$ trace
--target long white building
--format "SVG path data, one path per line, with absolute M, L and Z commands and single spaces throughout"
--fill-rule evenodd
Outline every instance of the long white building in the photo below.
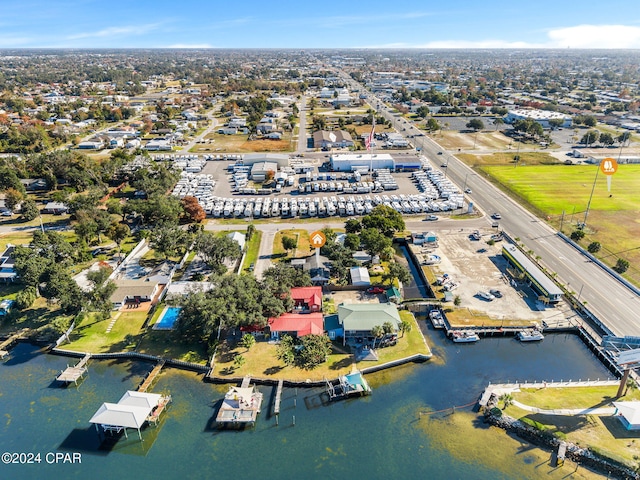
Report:
M 522 120 L 529 119 L 534 120 L 542 125 L 543 128 L 550 128 L 549 120 L 554 119 L 562 119 L 564 123 L 560 126 L 568 128 L 572 126 L 572 117 L 564 113 L 551 111 L 532 109 L 516 109 L 508 111 L 508 112 L 505 118 L 505 122 L 510 124 L 517 120 Z

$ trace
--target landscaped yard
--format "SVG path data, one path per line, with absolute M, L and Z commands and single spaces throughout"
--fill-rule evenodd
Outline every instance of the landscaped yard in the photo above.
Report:
M 634 468 L 638 466 L 638 458 L 640 454 L 640 432 L 626 430 L 617 418 L 612 416 L 578 415 L 570 416 L 548 415 L 536 414 L 510 405 L 504 412 L 515 418 L 533 420 L 547 431 L 558 434 L 569 441 L 584 447 L 589 447 L 601 454 L 626 463 Z M 526 405 L 547 409 L 563 408 L 567 409 L 606 406 L 613 400 L 617 391 L 616 385 L 608 387 L 587 387 L 557 388 L 525 389 L 521 392 L 512 393 L 514 399 Z M 626 396 L 619 398 L 620 401 L 640 400 L 640 391 L 630 389 Z
M 325 378 L 331 379 L 350 372 L 354 365 L 361 369 L 381 364 L 420 353 L 427 355 L 430 353 L 418 326 L 412 314 L 407 311 L 400 311 L 401 318 L 409 320 L 412 324 L 412 330 L 399 338 L 395 346 L 376 349 L 379 356 L 379 361 L 365 361 L 354 364 L 354 357 L 348 351 L 347 347 L 342 347 L 340 343 L 334 343 L 334 352 L 330 355 L 325 363 L 312 370 L 305 370 L 297 367 L 287 366 L 276 357 L 276 345 L 260 340 L 249 350 L 241 346 L 233 348 L 220 347 L 216 360 L 214 375 L 219 376 L 231 376 L 235 377 L 249 375 L 256 377 L 302 381 L 309 379 L 313 381 L 321 381 Z M 234 370 L 234 358 L 238 353 L 245 358 L 245 363 L 240 367 Z
M 61 348 L 78 351 L 96 353 L 116 352 L 133 350 L 144 332 L 142 328 L 147 316 L 147 311 L 118 311 L 113 313 L 108 320 L 100 320 L 94 315 L 88 315 L 82 323 L 75 328 L 71 335 L 72 342 L 68 344 L 63 344 Z M 117 319 L 108 333 L 107 331 L 109 325 L 117 315 Z
M 60 336 L 60 331 L 64 331 L 71 322 L 71 317 L 61 314 L 57 305 L 48 305 L 45 298 L 39 297 L 30 308 L 23 311 L 13 308 L 9 316 L 4 317 L 0 317 L 0 334 L 10 334 L 23 328 L 27 328 L 37 331 L 36 335 L 45 337 L 49 340 L 53 340 Z M 17 293 L 23 289 L 24 285 L 3 285 L 0 289 L 0 300 L 6 298 L 13 299 Z
M 256 230 L 253 234 L 251 238 L 246 245 L 246 253 L 244 262 L 242 266 L 242 271 L 248 272 L 249 268 L 253 263 L 254 267 L 256 262 L 257 262 L 262 235 L 262 231 Z

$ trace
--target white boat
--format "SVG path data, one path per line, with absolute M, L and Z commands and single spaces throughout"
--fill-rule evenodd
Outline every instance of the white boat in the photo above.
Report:
M 434 328 L 439 329 L 444 328 L 444 320 L 440 311 L 441 310 L 433 310 L 429 313 L 429 317 L 434 327 Z
M 540 341 L 544 339 L 544 336 L 541 331 L 536 328 L 533 328 L 524 330 L 518 332 L 517 337 L 521 342 Z
M 478 335 L 472 331 L 462 330 L 455 330 L 450 332 L 451 338 L 453 342 L 458 343 L 470 343 L 478 341 L 480 339 Z

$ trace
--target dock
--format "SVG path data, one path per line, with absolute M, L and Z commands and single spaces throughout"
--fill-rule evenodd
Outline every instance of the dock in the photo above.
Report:
M 72 382 L 77 386 L 79 380 L 81 380 L 88 371 L 87 365 L 90 358 L 92 354 L 88 353 L 74 366 L 69 366 L 56 377 L 56 381 L 68 384 Z
M 216 417 L 216 423 L 220 426 L 237 426 L 249 424 L 254 424 L 261 409 L 263 394 L 256 390 L 255 386 L 250 386 L 250 376 L 245 376 L 240 387 L 232 386 L 225 396 L 220 407 Z
M 164 365 L 165 361 L 161 359 L 156 365 L 139 386 L 137 390 L 139 392 L 145 393 L 151 385 L 152 383 L 160 372 Z
M 160 399 L 157 405 L 152 412 L 148 415 L 147 420 L 148 423 L 156 425 L 159 421 L 161 415 L 172 400 L 171 395 L 163 395 Z
M 3 359 L 9 355 L 9 350 L 12 345 L 18 340 L 24 337 L 24 336 L 29 330 L 28 328 L 24 328 L 10 336 L 10 337 L 1 343 L 0 344 L 0 359 Z
M 326 383 L 327 393 L 330 400 L 338 400 L 353 396 L 362 396 L 371 394 L 371 389 L 363 374 L 357 370 L 347 375 L 340 376 L 336 385 L 327 380 Z
M 283 387 L 283 381 L 284 380 L 280 379 L 277 386 L 276 394 L 273 411 L 274 415 L 278 415 L 280 412 L 281 398 Z

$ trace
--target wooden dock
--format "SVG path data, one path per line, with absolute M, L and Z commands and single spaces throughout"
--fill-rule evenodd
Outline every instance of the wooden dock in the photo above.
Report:
M 231 387 L 225 396 L 220 407 L 216 417 L 216 423 L 220 426 L 238 426 L 255 423 L 258 414 L 260 413 L 263 397 L 262 393 L 256 390 L 255 386 L 250 386 L 250 376 L 245 376 L 240 387 Z
M 146 392 L 162 369 L 166 361 L 160 360 L 139 386 L 136 391 L 142 392 Z
M 20 339 L 24 337 L 24 336 L 29 330 L 28 328 L 24 328 L 10 336 L 8 339 L 0 343 L 0 359 L 4 359 L 9 354 L 9 350 L 13 343 Z
M 161 415 L 168 406 L 172 401 L 171 395 L 162 396 L 158 404 L 149 416 L 148 415 L 147 422 L 152 424 L 157 425 Z
M 241 384 L 241 388 L 248 388 L 250 384 L 250 379 L 252 378 L 248 375 L 244 377 L 242 382 Z
M 69 366 L 56 377 L 56 381 L 62 382 L 67 384 L 73 382 L 76 386 L 79 379 L 80 381 L 88 370 L 87 364 L 92 355 L 88 353 L 74 366 Z
M 276 395 L 274 403 L 274 407 L 273 411 L 274 415 L 278 415 L 280 412 L 281 398 L 283 387 L 283 381 L 284 380 L 280 379 L 277 386 Z
M 561 441 L 558 446 L 558 449 L 556 457 L 556 466 L 561 466 L 563 465 L 565 461 L 567 445 L 565 441 Z

